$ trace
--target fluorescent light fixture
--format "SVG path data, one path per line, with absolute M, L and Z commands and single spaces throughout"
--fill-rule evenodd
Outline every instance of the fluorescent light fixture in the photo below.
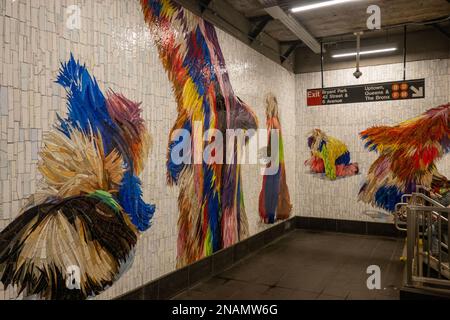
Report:
M 324 7 L 336 5 L 349 2 L 358 1 L 360 0 L 332 0 L 330 1 L 325 1 L 308 5 L 301 6 L 297 7 L 291 9 L 291 12 L 296 13 L 311 10 Z
M 365 55 L 381 53 L 392 52 L 396 51 L 398 49 L 395 47 L 391 47 L 393 48 L 389 48 L 373 50 L 362 51 L 361 50 L 360 55 Z M 332 55 L 333 58 L 337 58 L 348 57 L 356 56 L 358 54 L 355 52 L 352 52 L 348 53 L 336 54 Z

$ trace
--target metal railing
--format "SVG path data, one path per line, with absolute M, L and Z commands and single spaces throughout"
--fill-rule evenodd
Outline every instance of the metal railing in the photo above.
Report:
M 406 261 L 407 265 L 406 270 L 406 285 L 410 287 L 431 289 L 435 291 L 449 293 L 450 291 L 450 275 L 448 242 L 450 238 L 450 222 L 448 218 L 450 214 L 450 208 L 446 208 L 441 204 L 418 190 L 418 192 L 403 197 L 402 202 L 397 205 L 397 213 L 402 212 L 401 214 L 396 214 L 395 224 L 398 229 L 407 231 L 406 252 Z M 406 216 L 406 221 L 401 218 Z

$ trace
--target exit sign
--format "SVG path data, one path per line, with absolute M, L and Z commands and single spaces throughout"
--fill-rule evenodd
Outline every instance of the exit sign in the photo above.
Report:
M 376 102 L 390 101 L 412 99 L 421 99 L 425 98 L 425 79 L 419 79 L 415 80 L 388 82 L 349 86 L 334 87 L 319 89 L 311 89 L 307 90 L 307 106 L 315 106 L 339 104 L 353 103 Z

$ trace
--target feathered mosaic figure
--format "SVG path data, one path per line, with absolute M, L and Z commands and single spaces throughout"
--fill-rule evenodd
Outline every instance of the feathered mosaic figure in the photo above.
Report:
M 135 245 L 140 231 L 145 231 L 149 226 L 155 207 L 144 203 L 139 179 L 150 145 L 150 139 L 143 121 L 139 104 L 111 91 L 104 97 L 95 79 L 90 76 L 86 68 L 80 64 L 71 56 L 70 60 L 61 66 L 57 82 L 67 90 L 68 114 L 66 118 L 60 118 L 53 131 L 44 138 L 38 168 L 43 177 L 44 188 L 34 197 L 20 215 L 0 233 L 0 281 L 6 286 L 15 286 L 27 296 L 36 296 L 46 299 L 84 299 L 95 295 L 112 285 L 132 260 Z M 70 290 L 66 283 L 69 278 L 68 270 L 73 270 L 73 266 L 79 269 L 80 277 L 79 290 Z
M 178 117 L 172 129 L 167 162 L 169 184 L 174 184 L 180 187 L 178 203 L 179 211 L 178 229 L 179 227 L 177 265 L 181 267 L 194 262 L 216 251 L 234 244 L 248 235 L 248 223 L 245 213 L 240 164 L 223 164 L 204 161 L 200 164 L 177 164 L 171 158 L 172 150 L 180 143 L 181 137 L 176 137 L 177 129 L 185 129 L 192 135 L 195 122 L 200 123 L 203 133 L 210 129 L 220 130 L 225 138 L 226 129 L 253 129 L 257 127 L 257 120 L 251 109 L 234 94 L 214 26 L 189 12 L 173 1 L 167 0 L 141 0 L 144 15 L 158 48 L 161 60 L 172 84 L 178 107 Z M 239 150 L 236 146 L 233 151 L 235 160 Z M 191 154 L 185 156 L 194 162 Z M 204 142 L 203 148 L 207 146 L 209 142 Z
M 346 177 L 355 175 L 359 173 L 359 167 L 357 163 L 351 163 L 351 157 L 347 147 L 343 142 L 333 137 L 329 136 L 319 129 L 314 129 L 308 138 L 308 145 L 311 151 L 311 158 L 305 162 L 305 165 L 310 167 L 312 173 L 324 174 L 331 180 L 335 180 L 339 177 Z
M 373 127 L 362 132 L 360 137 L 366 142 L 365 146 L 368 150 L 378 152 L 379 158 L 372 164 L 365 182 L 360 191 L 358 198 L 362 201 L 391 212 L 395 211 L 395 205 L 400 201 L 403 194 L 408 194 L 415 191 L 418 184 L 428 188 L 435 188 L 434 184 L 444 185 L 448 183 L 446 178 L 441 175 L 437 170 L 435 162 L 450 151 L 450 104 L 431 109 L 418 117 L 404 122 L 392 127 L 384 126 Z
M 277 220 L 284 220 L 290 217 L 292 206 L 290 199 L 289 190 L 286 181 L 286 172 L 284 158 L 284 147 L 279 116 L 278 105 L 277 99 L 274 95 L 270 94 L 266 98 L 266 111 L 268 138 L 268 146 L 267 150 L 271 150 L 272 143 L 277 143 L 278 149 L 276 155 L 270 155 L 271 159 L 275 159 L 276 162 L 275 167 L 277 167 L 276 174 L 272 173 L 272 164 L 268 163 L 263 179 L 262 189 L 259 198 L 259 213 L 262 221 L 267 224 L 272 224 Z M 273 136 L 278 138 L 276 142 L 272 142 Z

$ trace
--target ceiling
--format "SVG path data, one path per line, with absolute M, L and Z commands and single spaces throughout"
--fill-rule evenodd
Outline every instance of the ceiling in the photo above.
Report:
M 196 14 L 245 43 L 273 61 L 294 72 L 310 72 L 303 67 L 309 64 L 315 68 L 320 59 L 317 48 L 322 42 L 325 55 L 334 50 L 354 48 L 355 37 L 353 32 L 364 31 L 362 42 L 366 45 L 377 45 L 381 43 L 395 43 L 402 47 L 407 38 L 408 59 L 422 59 L 426 56 L 435 58 L 448 57 L 450 46 L 450 0 L 355 0 L 351 2 L 298 13 L 290 13 L 290 9 L 297 6 L 321 2 L 326 0 L 174 0 Z M 381 30 L 369 31 L 366 24 L 369 17 L 366 9 L 371 5 L 378 5 L 381 10 Z M 407 37 L 403 37 L 404 25 L 407 25 Z M 271 9 L 269 14 L 265 9 L 271 7 L 280 7 Z M 289 30 L 295 30 L 297 36 Z
M 366 21 L 369 16 L 366 12 L 368 5 L 378 5 L 381 9 L 382 26 L 384 30 L 388 27 L 401 25 L 407 23 L 415 23 L 444 18 L 450 16 L 450 1 L 446 0 L 424 0 L 420 1 L 402 0 L 361 0 L 304 12 L 292 14 L 313 36 L 319 39 L 341 36 L 352 35 L 354 31 L 367 30 Z M 291 8 L 300 5 L 313 3 L 319 1 L 283 0 L 276 1 L 272 0 L 267 1 L 268 5 L 263 5 L 260 0 L 225 0 L 235 9 L 251 20 L 257 23 L 260 18 L 268 15 L 263 8 L 274 5 L 278 5 L 287 11 Z M 291 32 L 280 22 L 276 20 L 272 20 L 264 27 L 264 32 L 277 40 L 282 42 L 298 40 L 296 36 Z M 423 26 L 412 25 L 410 30 L 414 30 L 423 29 Z M 396 29 L 391 29 L 393 33 L 398 32 L 402 32 L 401 28 Z M 446 27 L 448 23 L 442 25 Z

